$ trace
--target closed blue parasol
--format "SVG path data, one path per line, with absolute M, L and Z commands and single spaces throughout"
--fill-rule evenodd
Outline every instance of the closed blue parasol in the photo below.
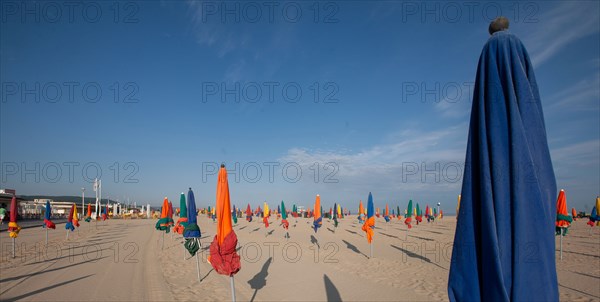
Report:
M 190 187 L 188 191 L 187 204 L 187 224 L 184 229 L 183 236 L 185 239 L 184 247 L 187 249 L 191 256 L 196 256 L 196 260 L 197 274 L 198 281 L 200 281 L 200 275 L 199 260 L 197 252 L 199 251 L 200 247 L 200 240 L 201 234 L 199 226 L 197 224 L 197 213 L 193 191 Z
M 490 37 L 483 49 L 479 61 L 475 83 L 462 188 L 460 209 L 455 236 L 449 276 L 448 291 L 450 301 L 559 301 L 555 258 L 555 241 L 554 237 L 556 182 L 549 151 L 541 102 L 530 58 L 521 41 L 515 35 L 508 33 L 508 19 L 501 17 L 490 24 Z
M 188 191 L 187 206 L 187 217 L 188 223 L 184 230 L 183 235 L 186 238 L 197 238 L 201 237 L 200 227 L 197 224 L 197 214 L 195 202 L 194 193 L 190 187 Z
M 55 229 L 55 225 L 51 220 L 51 208 L 50 203 L 51 202 L 47 201 L 45 207 L 45 214 L 44 223 L 43 227 L 48 228 Z
M 365 222 L 362 227 L 362 230 L 366 233 L 366 237 L 368 242 L 370 246 L 370 258 L 372 258 L 372 242 L 374 235 L 375 220 L 374 213 L 374 205 L 373 198 L 371 192 L 370 192 L 368 197 L 367 206 L 367 212 L 365 220 Z

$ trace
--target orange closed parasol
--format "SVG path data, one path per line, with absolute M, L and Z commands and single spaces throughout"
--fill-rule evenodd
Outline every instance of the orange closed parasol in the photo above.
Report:
M 314 207 L 314 218 L 313 225 L 315 233 L 317 232 L 318 228 L 320 228 L 322 224 L 321 209 L 320 198 L 321 197 L 317 194 Z
M 91 204 L 88 204 L 86 217 L 85 221 L 88 222 L 92 221 L 91 220 L 91 217 L 92 213 Z
M 210 246 L 210 257 L 209 261 L 217 273 L 230 276 L 232 295 L 232 300 L 235 301 L 235 296 L 233 276 L 241 269 L 240 256 L 236 253 L 236 248 L 238 240 L 236 235 L 232 228 L 232 224 L 230 200 L 227 172 L 224 165 L 222 165 L 218 175 L 217 192 L 216 196 L 217 198 L 216 212 L 217 220 L 217 232 Z
M 560 236 L 560 258 L 562 261 L 562 237 L 567 235 L 568 229 L 572 221 L 572 217 L 568 215 L 566 201 L 566 196 L 565 191 L 561 189 L 557 201 L 557 212 L 556 225 L 555 232 L 556 230 L 556 235 Z
M 559 235 L 563 235 L 563 236 L 567 234 L 567 228 L 570 227 L 572 220 L 567 211 L 566 196 L 565 191 L 561 190 L 558 197 L 557 202 L 557 207 L 556 230 L 556 234 Z
M 364 207 L 362 203 L 362 200 L 360 200 L 359 203 L 359 208 L 357 218 L 360 224 L 361 222 L 362 224 L 365 213 Z

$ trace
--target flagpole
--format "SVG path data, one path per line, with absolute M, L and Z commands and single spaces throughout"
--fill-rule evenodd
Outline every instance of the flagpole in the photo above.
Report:
M 99 193 L 99 204 L 98 209 L 99 207 L 99 213 L 102 212 L 102 187 L 101 178 L 99 181 L 99 185 L 98 189 Z
M 80 217 L 81 218 L 83 217 L 85 213 L 85 208 L 84 210 L 85 204 L 85 188 L 82 187 L 81 190 L 82 188 L 82 211 Z M 82 220 L 84 219 L 79 219 Z
M 95 228 L 97 231 L 97 227 L 98 209 L 98 179 L 96 178 L 94 183 L 95 201 L 95 212 L 96 216 L 94 220 L 95 220 Z
M 101 178 L 99 181 L 99 195 L 100 201 L 99 199 L 100 212 L 102 208 L 102 202 L 101 204 L 102 196 L 102 187 Z

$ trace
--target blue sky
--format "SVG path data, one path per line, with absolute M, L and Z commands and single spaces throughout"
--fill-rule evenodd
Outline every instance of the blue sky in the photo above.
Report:
M 596 1 L 544 2 L 410 2 L 360 1 L 338 2 L 217 2 L 209 1 L 87 2 L 71 8 L 69 2 L 8 2 L 2 2 L 0 37 L 1 115 L 0 121 L 2 176 L 0 187 L 17 189 L 17 194 L 79 195 L 84 186 L 89 197 L 92 189 L 90 181 L 101 170 L 104 196 L 158 205 L 165 196 L 177 201 L 179 193 L 193 187 L 199 208 L 215 202 L 216 176 L 212 169 L 223 161 L 230 170 L 230 189 L 234 204 L 291 203 L 308 206 L 319 193 L 326 208 L 337 201 L 356 212 L 357 204 L 372 192 L 377 206 L 406 206 L 409 198 L 426 205 L 441 202 L 447 212 L 453 212 L 460 189 L 470 111 L 471 93 L 479 54 L 488 37 L 487 26 L 499 13 L 511 19 L 511 32 L 520 37 L 532 57 L 544 109 L 551 152 L 559 188 L 566 189 L 569 206 L 588 211 L 600 190 L 600 56 L 600 6 Z

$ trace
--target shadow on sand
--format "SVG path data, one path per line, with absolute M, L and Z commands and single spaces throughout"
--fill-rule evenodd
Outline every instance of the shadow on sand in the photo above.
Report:
M 434 241 L 434 239 L 423 237 L 413 235 L 409 235 L 407 236 L 423 240 L 430 241 Z
M 339 292 L 327 275 L 323 276 L 326 293 L 327 301 L 342 301 L 341 297 Z
M 317 239 L 315 239 L 317 238 L 313 236 L 315 235 L 311 235 L 311 244 L 316 244 L 319 249 L 320 247 L 320 246 Z
M 412 258 L 420 259 L 421 260 L 434 265 L 442 269 L 447 270 L 449 270 L 448 269 L 441 266 L 436 263 L 432 262 L 429 258 L 423 256 L 394 245 L 390 245 L 390 246 L 399 250 L 403 252 L 408 256 Z
M 250 230 L 250 233 L 258 231 L 260 228 L 255 228 L 257 229 L 253 229 L 251 232 Z
M 361 252 L 357 249 L 357 247 L 350 243 L 345 240 L 341 240 L 348 246 L 346 247 L 356 253 L 361 254 L 367 258 L 369 257 L 365 254 Z
M 24 278 L 26 279 L 33 276 L 37 276 L 45 273 L 64 269 L 71 267 L 72 267 L 90 262 L 95 262 L 101 259 L 107 258 L 109 256 L 103 256 L 105 257 L 91 259 L 86 261 L 75 263 L 65 266 L 57 267 L 50 269 L 39 271 L 32 273 L 8 278 L 0 280 L 0 283 L 16 280 Z M 21 282 L 25 281 L 26 280 L 22 280 Z
M 254 301 L 255 298 L 258 291 L 259 290 L 266 286 L 268 273 L 268 269 L 272 261 L 272 258 L 269 258 L 263 265 L 263 266 L 260 272 L 259 272 L 251 279 L 248 282 L 251 288 L 255 290 L 252 297 L 249 301 Z
M 390 235 L 382 232 L 380 234 L 385 236 L 398 239 L 398 237 L 394 235 Z
M 36 295 L 38 294 L 54 288 L 60 287 L 64 285 L 79 281 L 80 280 L 87 278 L 94 275 L 94 274 L 84 276 L 59 283 L 48 286 L 37 290 L 31 291 L 25 294 L 19 296 L 7 298 L 3 298 L 3 301 L 16 301 L 21 300 L 30 296 Z

